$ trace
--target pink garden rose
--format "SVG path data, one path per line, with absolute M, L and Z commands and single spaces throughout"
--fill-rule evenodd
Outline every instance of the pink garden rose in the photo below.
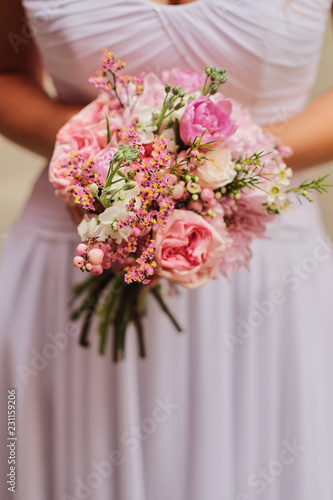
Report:
M 229 99 L 223 99 L 214 104 L 207 96 L 201 96 L 193 100 L 190 100 L 180 121 L 180 136 L 184 143 L 190 145 L 190 139 L 194 140 L 195 137 L 199 138 L 204 132 L 203 142 L 216 141 L 224 141 L 235 132 L 237 127 L 230 117 L 232 110 L 232 105 Z
M 225 242 L 216 230 L 201 216 L 193 212 L 186 210 L 175 210 L 169 218 L 165 230 L 159 230 L 156 235 L 156 251 L 155 253 L 159 276 L 169 279 L 173 282 L 189 288 L 197 288 L 207 283 L 215 274 L 218 268 L 219 263 L 224 254 L 226 246 Z
M 49 179 L 56 189 L 62 190 L 68 186 L 69 182 L 58 167 L 61 161 L 69 157 L 72 152 L 77 152 L 87 159 L 98 154 L 100 150 L 106 146 L 106 135 L 105 112 L 107 108 L 105 100 L 105 95 L 101 94 L 98 98 L 93 101 L 70 119 L 58 132 L 54 152 L 49 167 Z

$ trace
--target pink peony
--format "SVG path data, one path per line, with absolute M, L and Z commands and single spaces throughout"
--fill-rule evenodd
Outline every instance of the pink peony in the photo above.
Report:
M 216 230 L 201 216 L 193 212 L 185 210 L 174 210 L 168 221 L 166 228 L 157 232 L 156 237 L 156 251 L 155 253 L 159 276 L 169 279 L 173 282 L 189 288 L 197 288 L 207 283 L 215 274 L 218 268 L 219 263 L 224 254 L 226 246 L 225 242 Z
M 230 117 L 232 110 L 232 105 L 230 100 L 226 99 L 221 100 L 214 104 L 208 97 L 201 96 L 189 102 L 180 121 L 180 135 L 185 144 L 190 144 L 190 139 L 193 141 L 195 137 L 200 138 L 203 133 L 203 142 L 216 141 L 224 141 L 235 132 L 237 127 Z

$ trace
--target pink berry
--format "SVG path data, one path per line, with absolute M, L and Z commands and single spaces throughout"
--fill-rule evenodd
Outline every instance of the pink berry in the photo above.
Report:
M 208 188 L 203 188 L 200 194 L 200 197 L 202 201 L 207 202 L 213 199 L 214 197 L 214 192 L 212 189 Z
M 103 251 L 104 252 L 106 248 L 106 245 L 104 243 L 97 241 L 96 241 L 91 245 L 90 250 L 93 249 L 99 249 Z
M 84 266 L 85 261 L 83 257 L 81 256 L 76 256 L 75 258 L 74 256 L 73 263 L 76 268 L 82 268 L 83 264 Z
M 174 184 L 172 191 L 172 195 L 175 200 L 179 199 L 183 196 L 184 192 L 184 187 L 179 183 L 175 185 Z
M 138 238 L 140 236 L 140 232 L 141 232 L 139 228 L 135 227 L 133 227 L 131 231 L 131 236 L 135 237 L 133 238 Z
M 212 199 L 208 201 L 207 206 L 208 208 L 212 208 L 216 206 L 217 202 L 218 201 L 214 198 L 212 198 Z
M 188 206 L 190 209 L 196 212 L 201 213 L 203 209 L 203 205 L 201 201 L 199 200 L 195 201 L 191 201 Z
M 109 256 L 105 256 L 102 263 L 102 267 L 105 269 L 109 269 L 111 266 L 112 265 L 112 261 L 110 257 Z
M 87 263 L 86 266 L 87 271 L 91 271 L 93 269 L 93 265 L 91 263 Z
M 88 248 L 86 244 L 82 243 L 80 243 L 77 247 L 76 249 L 77 253 L 81 256 L 85 256 L 87 252 L 87 248 Z
M 94 275 L 99 275 L 103 273 L 103 269 L 102 265 L 96 265 L 92 266 L 91 274 L 92 273 Z
M 88 251 L 88 256 L 89 264 L 90 262 L 93 266 L 97 266 L 101 264 L 103 260 L 104 256 L 104 252 L 100 249 L 98 248 L 94 248 Z

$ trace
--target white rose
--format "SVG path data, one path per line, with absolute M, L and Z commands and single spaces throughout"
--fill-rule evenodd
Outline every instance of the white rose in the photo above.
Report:
M 229 150 L 225 148 L 217 148 L 204 154 L 207 159 L 202 165 L 198 166 L 193 173 L 198 176 L 201 187 L 205 187 L 215 189 L 222 187 L 232 182 L 236 175 L 236 170 L 231 158 L 231 154 Z
M 169 129 L 165 129 L 162 133 L 163 138 L 167 140 L 167 148 L 166 148 L 168 152 L 174 153 L 177 149 L 176 139 L 174 130 L 171 128 L 167 128 Z

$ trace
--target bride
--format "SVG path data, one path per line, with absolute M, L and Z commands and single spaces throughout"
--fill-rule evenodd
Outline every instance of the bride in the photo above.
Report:
M 256 500 L 332 500 L 333 496 L 333 363 L 333 347 L 331 319 L 333 288 L 332 251 L 315 204 L 297 205 L 268 229 L 269 238 L 254 242 L 251 270 L 238 273 L 231 284 L 221 277 L 198 290 L 180 290 L 180 295 L 165 298 L 185 328 L 178 336 L 153 302 L 148 304 L 146 323 L 148 359 L 137 359 L 135 332 L 129 332 L 126 359 L 116 365 L 97 354 L 95 338 L 88 350 L 78 346 L 79 326 L 70 322 L 68 306 L 72 285 L 82 277 L 71 264 L 78 241 L 72 218 L 79 216 L 55 197 L 44 169 L 23 212 L 6 241 L 0 277 L 1 389 L 1 441 L 2 500 L 12 498 L 11 486 L 20 500 Z M 257 121 L 294 149 L 288 162 L 302 178 L 302 169 L 333 158 L 333 88 L 308 106 L 307 102 L 316 74 L 326 22 L 332 5 L 331 0 L 200 0 L 172 3 L 143 0 L 44 0 L 2 0 L 0 8 L 1 41 L 0 62 L 0 133 L 49 159 L 58 129 L 96 94 L 88 79 L 98 67 L 101 48 L 108 47 L 126 63 L 129 74 L 182 67 L 201 72 L 206 65 L 226 66 L 229 79 L 223 91 L 249 107 Z M 15 463 L 9 464 L 7 415 L 9 391 L 16 396 Z M 43 71 L 50 73 L 57 91 L 57 99 L 51 99 L 42 88 Z

